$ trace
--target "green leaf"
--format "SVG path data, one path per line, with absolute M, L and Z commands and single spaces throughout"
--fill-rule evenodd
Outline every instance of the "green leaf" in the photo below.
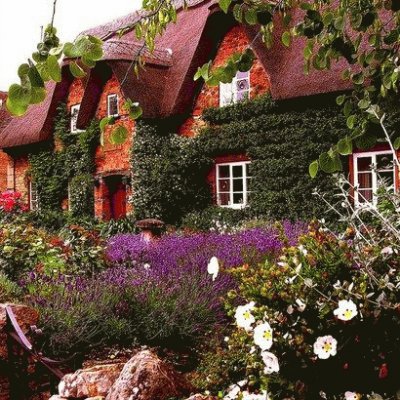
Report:
M 8 93 L 8 98 L 12 104 L 17 105 L 17 104 L 22 105 L 29 105 L 30 100 L 31 96 L 31 89 L 32 88 L 23 86 L 16 84 L 14 84 L 10 86 Z
M 244 72 L 246 72 L 250 70 L 253 64 L 255 57 L 253 52 L 251 49 L 247 49 L 242 55 L 239 60 L 237 66 L 239 71 Z
M 342 16 L 338 16 L 334 21 L 334 25 L 335 29 L 339 30 L 339 31 L 343 30 L 345 22 L 344 18 Z
M 74 61 L 72 61 L 69 65 L 70 70 L 72 75 L 76 78 L 82 78 L 86 76 L 86 72 Z
M 133 103 L 130 107 L 129 111 L 129 115 L 131 119 L 135 120 L 141 117 L 143 113 L 143 111 L 141 107 L 140 107 L 138 103 Z
M 363 110 L 364 110 L 368 109 L 371 103 L 369 99 L 363 98 L 365 99 L 361 99 L 358 103 L 358 107 Z
M 322 171 L 326 172 L 327 173 L 332 173 L 337 171 L 337 167 L 338 167 L 336 158 L 335 157 L 331 157 L 331 155 L 326 152 L 323 152 L 319 157 L 319 165 Z
M 222 10 L 227 14 L 230 6 L 232 2 L 232 0 L 219 0 L 219 5 Z
M 309 166 L 309 174 L 313 180 L 315 178 L 318 172 L 319 166 L 318 160 L 314 160 Z
M 8 111 L 14 116 L 21 116 L 25 114 L 28 108 L 29 103 L 22 103 L 14 102 L 9 98 L 7 98 L 6 105 Z
M 346 122 L 347 126 L 349 129 L 353 129 L 356 121 L 356 115 L 352 114 L 354 115 L 350 115 L 347 119 Z
M 400 149 L 400 137 L 397 137 L 394 142 L 393 145 L 393 146 L 395 149 L 396 150 Z
M 250 25 L 255 25 L 258 23 L 257 14 L 256 10 L 253 8 L 251 8 L 245 11 L 245 21 Z
M 339 106 L 343 105 L 345 100 L 346 100 L 346 95 L 341 95 L 336 98 L 336 102 Z
M 339 154 L 344 155 L 348 155 L 352 154 L 353 150 L 353 144 L 351 138 L 347 137 L 346 137 L 342 139 L 337 143 L 337 147 Z
M 32 87 L 31 92 L 30 104 L 38 104 L 44 101 L 46 97 L 46 92 L 45 88 L 39 87 Z
M 37 66 L 33 66 L 29 68 L 28 75 L 32 87 L 44 88 L 44 82 L 36 67 Z
M 361 136 L 355 139 L 355 143 L 357 147 L 357 148 L 362 149 L 364 150 L 369 149 L 374 146 L 377 142 L 377 137 L 375 134 L 371 133 L 366 133 Z
M 48 73 L 52 80 L 56 82 L 61 82 L 62 79 L 61 68 L 58 61 L 57 57 L 53 55 L 50 55 L 47 60 L 46 64 Z
M 287 47 L 289 47 L 291 42 L 291 36 L 290 32 L 286 31 L 282 34 L 282 43 Z
M 119 125 L 114 129 L 113 130 L 110 135 L 110 143 L 114 145 L 116 145 L 123 144 L 126 140 L 128 136 L 128 130 L 123 126 Z
M 111 116 L 109 117 L 105 117 L 100 121 L 99 126 L 101 132 L 103 133 L 105 130 L 106 126 L 111 125 L 113 125 L 115 122 L 115 117 Z

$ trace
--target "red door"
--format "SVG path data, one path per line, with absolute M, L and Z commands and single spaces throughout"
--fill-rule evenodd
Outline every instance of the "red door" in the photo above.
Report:
M 110 198 L 111 218 L 117 220 L 126 217 L 126 188 L 122 181 L 117 182 L 113 182 L 110 188 Z

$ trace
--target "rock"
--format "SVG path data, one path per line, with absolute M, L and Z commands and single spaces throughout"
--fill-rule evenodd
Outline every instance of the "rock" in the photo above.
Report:
M 12 309 L 21 328 L 25 335 L 30 332 L 30 327 L 37 324 L 39 317 L 37 311 L 29 307 L 24 305 L 6 304 L 0 304 L 0 360 L 6 360 L 8 356 L 7 347 L 7 336 L 5 331 L 6 325 L 6 306 L 11 305 Z
M 181 397 L 190 393 L 190 386 L 185 379 L 170 366 L 159 359 L 156 355 L 149 351 L 145 350 L 138 353 L 125 365 L 119 377 L 115 382 L 105 400 L 165 400 L 174 397 Z
M 107 364 L 95 366 L 87 369 L 81 369 L 72 374 L 68 374 L 64 376 L 59 385 L 59 395 L 62 397 L 71 398 L 93 398 L 106 396 L 113 384 L 116 380 L 121 372 L 124 365 L 120 363 L 118 364 Z

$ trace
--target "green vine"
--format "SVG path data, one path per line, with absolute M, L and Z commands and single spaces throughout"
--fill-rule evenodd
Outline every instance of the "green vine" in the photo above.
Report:
M 98 144 L 99 136 L 98 122 L 94 119 L 85 131 L 74 133 L 70 132 L 70 118 L 66 106 L 63 104 L 58 107 L 58 111 L 54 123 L 54 133 L 55 143 L 47 143 L 40 153 L 33 154 L 29 157 L 31 178 L 35 183 L 37 188 L 40 211 L 48 211 L 61 210 L 62 201 L 68 197 L 68 186 L 71 212 L 73 216 L 93 215 L 94 200 L 93 195 L 94 187 L 92 175 L 95 170 L 95 162 L 94 158 L 95 150 Z M 77 189 L 77 184 L 82 185 Z

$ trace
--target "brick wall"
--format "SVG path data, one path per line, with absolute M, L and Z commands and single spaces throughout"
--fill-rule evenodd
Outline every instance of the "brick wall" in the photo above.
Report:
M 20 192 L 22 194 L 24 201 L 29 202 L 29 181 L 28 177 L 29 163 L 27 155 L 15 157 L 13 157 L 6 155 L 7 159 L 6 170 L 6 189 Z
M 219 107 L 219 103 L 220 95 L 218 86 L 212 87 L 204 85 L 196 101 L 191 117 L 186 120 L 180 129 L 180 134 L 189 137 L 194 136 L 204 124 L 200 117 L 205 108 L 215 107 Z M 235 53 L 241 52 L 246 49 L 249 44 L 249 40 L 243 28 L 244 27 L 236 26 L 229 31 L 224 38 L 217 52 L 212 68 L 215 68 L 224 65 L 229 58 Z M 250 97 L 254 98 L 269 91 L 270 87 L 270 80 L 268 75 L 259 60 L 256 58 L 250 71 Z
M 4 192 L 7 188 L 7 175 L 8 167 L 9 157 L 7 154 L 0 150 L 0 192 Z

